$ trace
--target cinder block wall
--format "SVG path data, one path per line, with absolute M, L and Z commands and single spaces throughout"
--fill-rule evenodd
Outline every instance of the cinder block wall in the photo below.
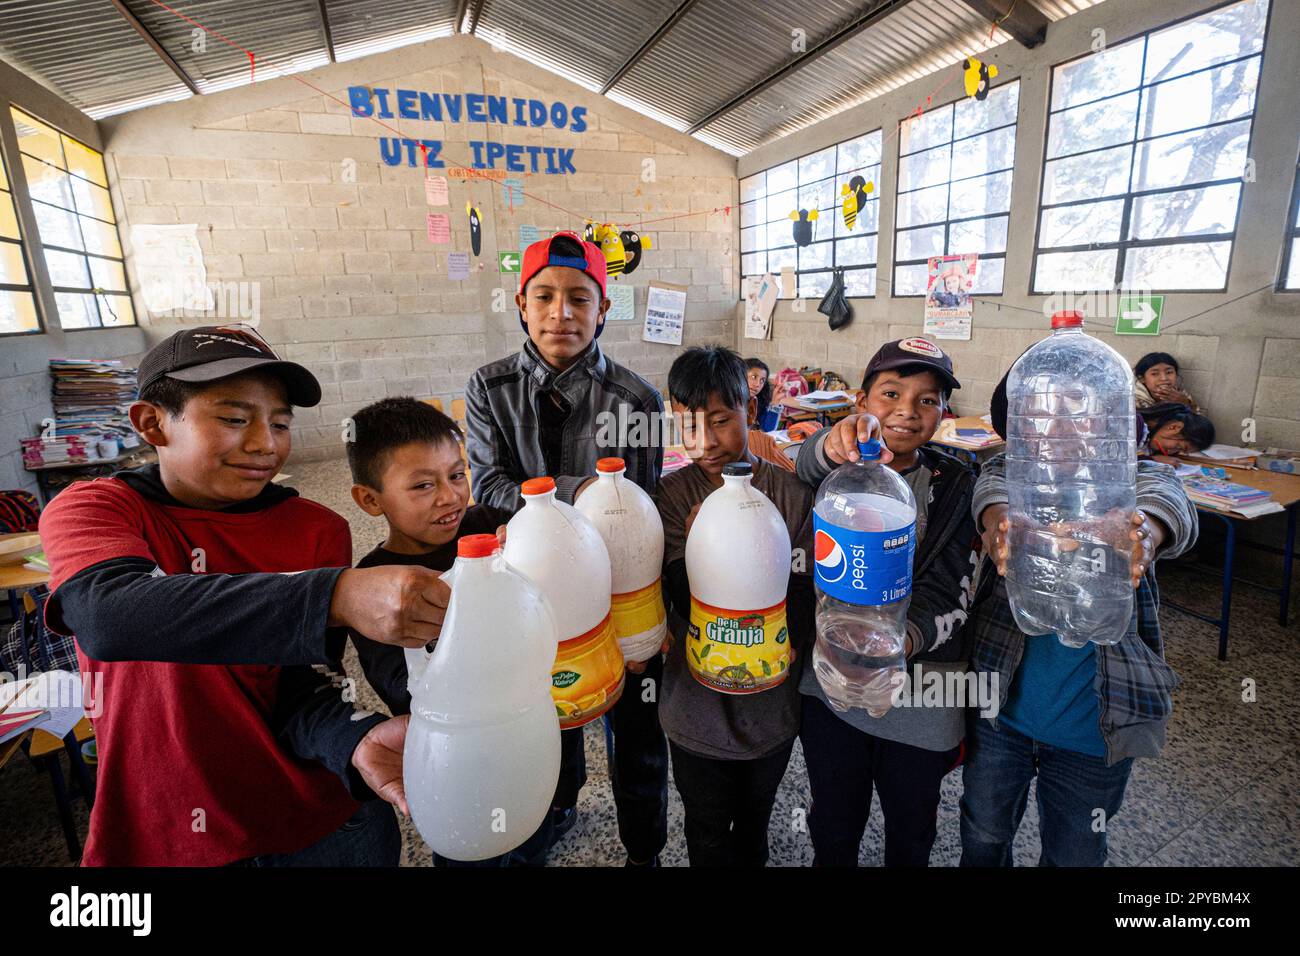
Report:
M 130 228 L 137 224 L 196 223 L 209 279 L 258 284 L 261 332 L 287 355 L 309 366 L 323 382 L 323 404 L 296 415 L 295 459 L 341 455 L 340 421 L 367 402 L 394 393 L 455 398 L 478 366 L 519 349 L 523 339 L 513 299 L 518 278 L 498 272 L 497 250 L 519 250 L 519 225 L 581 230 L 584 216 L 632 228 L 648 219 L 641 231 L 654 243 L 636 272 L 617 281 L 636 287 L 636 320 L 609 324 L 599 341 L 609 354 L 662 387 L 677 348 L 641 341 L 646 282 L 656 280 L 689 286 L 684 343 L 734 342 L 738 289 L 734 215 L 706 211 L 736 204 L 735 159 L 467 36 L 439 40 L 303 74 L 324 96 L 290 77 L 114 117 L 99 124 L 133 281 Z M 499 182 L 450 178 L 449 206 L 427 205 L 422 169 L 382 162 L 379 139 L 399 135 L 441 141 L 448 166 L 471 166 L 470 139 L 574 149 L 575 175 L 521 174 L 528 196 L 521 207 L 509 207 Z M 588 107 L 586 132 L 506 125 L 385 119 L 382 124 L 351 115 L 347 89 L 350 85 L 529 98 Z M 467 201 L 483 213 L 482 253 L 465 282 L 447 279 L 448 252 L 469 250 Z M 136 305 L 151 343 L 184 324 L 212 323 L 215 315 L 149 316 L 139 295 Z M 426 213 L 448 214 L 453 238 L 449 245 L 432 245 L 426 236 Z

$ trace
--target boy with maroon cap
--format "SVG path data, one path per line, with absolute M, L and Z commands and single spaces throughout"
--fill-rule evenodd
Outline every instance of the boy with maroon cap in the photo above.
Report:
M 570 232 L 560 232 L 528 247 L 524 254 L 516 302 L 527 338 L 520 352 L 475 371 L 466 388 L 467 444 L 475 501 L 513 512 L 523 505 L 518 486 L 530 477 L 549 476 L 555 479 L 559 500 L 570 504 L 594 476 L 597 459 L 620 456 L 627 464 L 626 476 L 652 495 L 662 468 L 663 450 L 657 436 L 663 410 L 662 397 L 648 381 L 604 355 L 595 340 L 601 333 L 609 306 L 605 260 L 600 248 Z M 667 744 L 658 720 L 657 704 L 663 661 L 657 656 L 628 668 L 640 678 L 630 683 L 609 716 L 616 746 L 610 772 L 621 837 L 632 865 L 654 864 L 667 839 Z M 551 822 L 558 838 L 575 822 L 577 795 L 586 779 L 582 729 L 563 732 L 564 756 Z M 628 422 L 637 422 L 626 436 L 615 433 Z
M 102 678 L 101 714 L 93 720 L 99 745 L 99 779 L 83 863 L 90 865 L 397 865 L 401 837 L 386 800 L 405 809 L 400 758 L 408 719 L 359 714 L 332 686 L 325 664 L 340 658 L 348 626 L 388 643 L 420 647 L 439 632 L 449 592 L 431 570 L 409 567 L 352 570 L 350 531 L 341 516 L 271 481 L 289 455 L 292 407 L 316 405 L 321 389 L 307 368 L 282 360 L 252 328 L 234 325 L 179 331 L 146 354 L 140 369 L 140 397 L 130 408 L 131 425 L 158 451 L 158 464 L 71 486 L 52 501 L 41 516 L 40 533 L 51 566 L 53 591 L 45 612 L 50 629 L 76 635 L 80 669 Z

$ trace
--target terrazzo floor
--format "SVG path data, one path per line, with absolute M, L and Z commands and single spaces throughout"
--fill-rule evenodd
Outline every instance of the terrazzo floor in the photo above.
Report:
M 1276 598 L 1243 586 L 1234 591 L 1231 660 L 1217 661 L 1217 629 L 1171 609 L 1161 614 L 1169 661 L 1182 678 L 1162 757 L 1136 762 L 1120 814 L 1109 822 L 1110 865 L 1231 866 L 1293 866 L 1300 862 L 1300 750 L 1295 705 L 1300 696 L 1300 607 L 1293 606 L 1289 627 L 1278 625 Z M 0 771 L 0 865 L 69 865 L 68 856 L 55 811 L 49 780 L 19 755 Z M 626 857 L 618 839 L 600 724 L 593 724 L 586 731 L 588 781 L 580 796 L 578 823 L 550 853 L 550 866 L 622 866 Z M 350 500 L 346 463 L 339 460 L 289 465 L 287 484 L 349 518 L 356 559 L 384 539 L 384 523 L 361 513 Z M 769 834 L 772 866 L 810 865 L 813 847 L 801 822 L 808 803 L 808 782 L 801 751 L 797 743 L 773 811 Z M 1160 566 L 1162 596 L 1207 612 L 1217 612 L 1218 584 L 1177 565 Z M 932 866 L 956 866 L 960 853 L 958 816 L 961 770 L 945 778 Z M 664 866 L 687 865 L 681 802 L 670 780 L 668 842 L 661 859 Z M 1040 850 L 1033 795 L 1013 848 L 1016 865 L 1035 865 Z M 875 867 L 883 861 L 883 830 L 877 798 L 858 862 Z M 428 865 L 431 853 L 408 821 L 402 821 L 405 865 Z M 360 706 L 383 710 L 363 679 L 359 683 Z M 79 803 L 74 809 L 83 839 L 89 816 Z M 1243 681 L 1253 681 L 1255 701 L 1243 701 Z M 348 663 L 351 674 L 361 675 L 353 656 Z

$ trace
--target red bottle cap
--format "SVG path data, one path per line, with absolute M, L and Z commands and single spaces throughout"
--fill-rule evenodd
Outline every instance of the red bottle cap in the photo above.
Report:
M 1084 317 L 1082 312 L 1078 311 L 1059 311 L 1052 316 L 1051 323 L 1051 329 L 1075 327 L 1082 327 L 1084 323 Z
M 596 464 L 596 471 L 603 473 L 614 473 L 625 470 L 626 467 L 624 459 L 617 457 L 606 457 L 598 460 Z
M 555 481 L 550 477 L 538 477 L 524 481 L 521 486 L 521 493 L 524 495 L 541 495 L 555 490 Z
M 492 534 L 477 534 L 461 537 L 457 543 L 457 553 L 459 557 L 472 558 L 488 557 L 495 553 L 500 547 L 497 537 Z

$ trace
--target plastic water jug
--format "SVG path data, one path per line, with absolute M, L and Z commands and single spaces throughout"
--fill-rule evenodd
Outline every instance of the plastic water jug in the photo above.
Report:
M 403 753 L 405 791 L 415 826 L 435 853 L 467 862 L 502 855 L 526 841 L 548 814 L 558 780 L 561 749 L 559 724 L 550 696 L 550 670 L 558 640 L 554 618 L 541 590 L 503 561 L 494 535 L 472 535 L 459 539 L 457 561 L 442 577 L 451 586 L 451 597 L 440 637 L 432 655 L 422 648 L 406 649 L 412 715 Z
M 1005 587 L 1018 627 L 1028 635 L 1056 634 L 1066 646 L 1117 643 L 1129 625 L 1135 600 L 1130 582 L 1131 518 L 1135 510 L 1136 465 L 1135 420 L 1132 375 L 1126 362 L 1113 348 L 1084 333 L 1081 312 L 1059 312 L 1052 318 L 1052 334 L 1028 350 L 1013 366 L 1007 380 L 1008 418 L 1006 473 L 1009 501 L 1009 558 Z
M 724 693 L 741 694 L 760 692 L 779 685 L 789 673 L 790 645 L 786 617 L 786 599 L 791 568 L 791 543 L 788 529 L 776 506 L 752 484 L 752 465 L 740 461 L 723 467 L 723 484 L 704 500 L 688 534 L 685 557 L 691 593 L 691 609 L 686 643 L 688 666 L 694 677 L 704 685 Z
M 602 715 L 617 702 L 624 686 L 625 666 L 611 615 L 611 567 L 608 553 L 598 530 L 572 506 L 556 500 L 555 483 L 549 476 L 525 481 L 520 488 L 525 504 L 508 522 L 504 555 L 509 564 L 530 578 L 547 598 L 555 616 L 560 641 L 552 672 L 552 697 L 563 729 L 581 726 Z
M 661 585 L 664 539 L 662 522 L 651 496 L 625 476 L 625 461 L 620 458 L 601 458 L 596 465 L 598 477 L 577 499 L 575 506 L 597 529 L 609 552 L 612 580 L 612 618 L 625 661 L 644 662 L 659 652 L 666 634 L 666 618 Z

